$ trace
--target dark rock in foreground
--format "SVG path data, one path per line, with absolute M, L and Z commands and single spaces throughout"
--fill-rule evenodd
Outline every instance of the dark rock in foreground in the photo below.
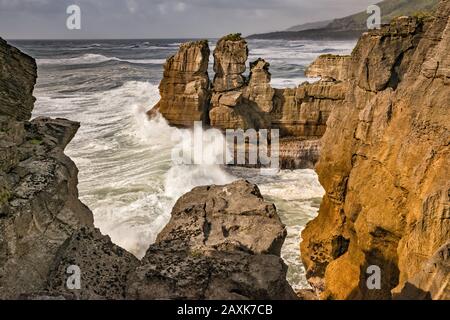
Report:
M 282 245 L 286 236 L 286 230 L 280 221 L 273 204 L 264 201 L 257 187 L 245 181 L 239 181 L 229 185 L 196 188 L 179 199 L 172 212 L 172 219 L 158 237 L 156 244 L 150 246 L 140 266 L 130 275 L 128 287 L 128 297 L 138 299 L 297 299 L 286 279 L 287 267 L 279 256 Z

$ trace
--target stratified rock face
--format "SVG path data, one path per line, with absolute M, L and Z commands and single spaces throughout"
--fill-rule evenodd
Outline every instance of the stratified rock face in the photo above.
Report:
M 320 180 L 326 191 L 319 215 L 303 232 L 302 257 L 310 281 L 316 289 L 323 292 L 321 297 L 340 299 L 363 298 L 390 299 L 391 291 L 401 292 L 405 284 L 411 283 L 433 298 L 442 298 L 448 282 L 443 282 L 432 288 L 425 281 L 417 280 L 428 261 L 450 238 L 449 181 L 450 172 L 449 141 L 450 61 L 448 53 L 450 49 L 450 2 L 442 1 L 435 17 L 430 19 L 399 18 L 386 27 L 363 35 L 352 54 L 349 71 L 348 91 L 341 106 L 332 110 L 322 142 L 322 152 L 317 169 Z M 381 268 L 381 290 L 369 290 L 366 284 L 368 278 L 367 269 L 371 264 Z
M 5 115 L 10 116 L 18 120 L 27 120 L 31 117 L 31 113 L 35 100 L 32 94 L 37 76 L 35 60 L 24 54 L 15 48 L 7 44 L 4 40 L 0 38 L 0 115 Z
M 210 122 L 211 126 L 222 130 L 231 129 L 267 129 L 271 128 L 270 112 L 273 108 L 273 99 L 275 91 L 270 85 L 271 78 L 268 69 L 270 64 L 260 59 L 251 64 L 251 68 L 249 80 L 247 84 L 239 90 L 223 92 L 213 92 L 211 104 L 211 110 L 209 114 Z
M 319 57 L 309 66 L 305 72 L 306 77 L 314 78 L 318 77 L 324 80 L 332 80 L 347 81 L 349 78 L 348 72 L 351 60 L 351 56 L 341 56 L 335 55 L 327 54 Z
M 271 85 L 271 75 L 269 71 L 269 63 L 262 59 L 258 59 L 250 64 L 250 73 L 247 80 L 243 74 L 246 69 L 246 62 L 248 55 L 247 42 L 238 35 L 229 35 L 219 40 L 214 51 L 214 69 L 216 73 L 213 84 L 209 92 L 210 96 L 208 114 L 202 118 L 206 124 L 224 131 L 228 129 L 253 129 L 257 130 L 266 129 L 279 129 L 281 138 L 288 138 L 291 142 L 296 139 L 296 143 L 285 144 L 281 153 L 281 163 L 283 167 L 292 169 L 310 167 L 315 165 L 310 163 L 316 160 L 317 156 L 310 156 L 317 153 L 319 149 L 303 140 L 319 140 L 325 132 L 327 120 L 332 108 L 338 108 L 345 95 L 347 89 L 346 84 L 340 81 L 344 79 L 343 72 L 338 76 L 323 76 L 323 81 L 313 84 L 305 83 L 294 89 L 274 89 Z M 201 120 L 184 101 L 184 94 L 173 90 L 167 91 L 166 95 L 150 114 L 154 113 L 159 109 L 171 125 L 192 126 L 192 119 Z M 184 73 L 174 69 L 171 75 L 172 79 L 183 77 Z M 164 100 L 176 101 L 176 104 L 165 104 L 166 108 L 161 108 Z M 182 56 L 186 59 L 190 59 L 190 55 L 183 55 L 183 47 L 176 56 Z M 166 74 L 161 83 L 161 88 L 167 87 L 167 78 Z M 336 71 L 346 63 L 338 63 L 334 68 Z M 287 149 L 301 145 L 301 149 Z M 307 146 L 312 146 L 312 150 L 306 150 Z M 300 156 L 295 160 L 294 155 Z M 183 60 L 186 64 L 190 60 Z M 283 157 L 288 154 L 287 158 Z
M 315 166 L 319 159 L 321 147 L 320 146 L 320 139 L 314 140 L 302 140 L 290 138 L 285 138 L 280 140 L 280 150 L 279 150 L 281 162 L 280 167 L 287 169 L 291 169 L 293 170 L 299 168 L 311 169 L 315 169 Z
M 177 54 L 169 58 L 164 67 L 164 75 L 159 87 L 161 98 L 160 102 L 148 113 L 151 117 L 157 110 L 173 125 L 183 127 L 192 127 L 195 121 L 206 121 L 208 115 L 210 94 L 209 89 L 210 83 L 208 73 L 208 64 L 210 52 L 207 40 L 182 44 Z
M 274 108 L 271 113 L 272 123 L 272 128 L 279 128 L 281 137 L 296 137 L 302 140 L 316 140 L 321 138 L 325 132 L 328 118 L 333 108 L 339 108 L 345 96 L 347 88 L 347 83 L 336 82 L 321 81 L 313 84 L 305 83 L 294 89 L 277 89 L 274 98 Z
M 248 51 L 247 42 L 239 37 L 235 38 L 224 37 L 217 42 L 216 48 L 214 51 L 214 69 L 215 75 L 213 85 L 215 92 L 224 92 L 238 89 L 244 86 L 245 82 L 245 78 L 243 75 L 246 69 L 246 63 L 248 56 Z
M 285 279 L 287 268 L 279 256 L 286 234 L 286 230 L 280 221 L 273 204 L 264 201 L 257 187 L 245 181 L 238 181 L 229 185 L 196 188 L 179 199 L 172 212 L 172 219 L 158 237 L 157 242 L 149 248 L 139 268 L 130 276 L 128 286 L 128 297 L 138 299 L 296 299 L 295 294 Z

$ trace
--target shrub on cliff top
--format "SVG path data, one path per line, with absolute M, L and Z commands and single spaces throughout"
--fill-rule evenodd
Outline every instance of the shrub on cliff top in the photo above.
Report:
M 231 33 L 233 34 L 229 34 L 223 37 L 221 40 L 228 41 L 239 41 L 243 39 L 241 33 Z
M 422 21 L 432 16 L 431 15 L 429 12 L 423 11 L 418 11 L 412 14 L 412 16 L 416 18 L 420 21 Z

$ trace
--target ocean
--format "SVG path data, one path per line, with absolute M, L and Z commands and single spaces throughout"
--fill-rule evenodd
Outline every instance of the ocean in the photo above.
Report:
M 9 41 L 14 45 L 37 59 L 38 79 L 34 94 L 37 99 L 32 117 L 44 116 L 65 118 L 81 122 L 81 128 L 66 150 L 66 154 L 71 157 L 79 169 L 79 186 L 80 198 L 94 213 L 95 225 L 115 243 L 141 258 L 170 218 L 171 208 L 179 197 L 196 186 L 211 184 L 226 184 L 242 177 L 258 184 L 266 199 L 275 203 L 282 221 L 287 226 L 288 236 L 282 250 L 282 257 L 288 266 L 288 280 L 295 289 L 308 288 L 304 268 L 300 260 L 300 234 L 306 223 L 316 216 L 324 192 L 314 170 L 282 170 L 275 176 L 260 176 L 258 170 L 218 166 L 212 161 L 201 166 L 176 165 L 171 160 L 172 151 L 192 132 L 171 127 L 161 117 L 149 121 L 144 113 L 153 107 L 159 99 L 158 85 L 163 73 L 163 65 L 167 57 L 175 53 L 181 43 L 188 40 L 88 40 L 66 41 Z M 326 53 L 349 54 L 357 42 L 349 41 L 305 41 L 249 40 L 250 62 L 262 57 L 271 64 L 272 84 L 275 88 L 293 87 L 305 81 L 304 70 L 318 55 Z M 211 160 L 218 156 L 214 150 L 206 147 L 205 152 Z M 204 133 L 208 135 L 221 135 L 217 130 L 211 129 Z M 216 40 L 212 39 L 210 43 L 213 51 Z M 211 56 L 210 75 L 213 76 Z

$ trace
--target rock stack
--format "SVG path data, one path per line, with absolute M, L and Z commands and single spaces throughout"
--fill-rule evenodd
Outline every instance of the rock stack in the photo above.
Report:
M 246 64 L 248 56 L 248 49 L 247 42 L 238 34 L 226 36 L 219 40 L 214 51 L 214 81 L 207 94 L 201 95 L 211 97 L 205 104 L 206 108 L 202 109 L 204 113 L 194 112 L 188 103 L 184 103 L 185 92 L 172 90 L 167 79 L 170 72 L 172 78 L 181 78 L 184 74 L 183 70 L 194 62 L 188 59 L 182 60 L 186 67 L 180 67 L 178 71 L 170 67 L 173 60 L 182 55 L 186 47 L 195 47 L 196 43 L 182 45 L 179 52 L 173 57 L 169 58 L 165 67 L 165 76 L 161 83 L 160 88 L 162 99 L 149 113 L 152 117 L 157 110 L 168 120 L 169 124 L 176 126 L 191 124 L 193 120 L 198 121 L 203 120 L 206 125 L 223 130 L 230 129 L 253 129 L 257 130 L 266 129 L 279 129 L 281 138 L 280 147 L 281 162 L 284 168 L 313 168 L 318 159 L 319 149 L 319 140 L 325 132 L 327 120 L 332 108 L 337 108 L 344 97 L 346 86 L 340 83 L 345 79 L 339 74 L 332 78 L 324 78 L 321 82 L 313 84 L 305 83 L 294 89 L 275 89 L 270 85 L 271 77 L 269 70 L 269 63 L 261 59 L 251 62 L 249 76 L 245 78 Z M 171 104 L 165 102 L 169 100 L 178 102 Z M 206 55 L 201 60 L 208 59 Z M 169 91 L 173 96 L 168 95 Z
M 207 40 L 182 44 L 177 54 L 169 58 L 164 67 L 164 75 L 159 87 L 161 98 L 159 102 L 151 112 L 160 112 L 173 125 L 181 127 L 192 127 L 195 121 L 206 121 L 209 107 L 210 93 L 209 89 L 210 83 L 208 72 L 208 64 L 210 52 Z

